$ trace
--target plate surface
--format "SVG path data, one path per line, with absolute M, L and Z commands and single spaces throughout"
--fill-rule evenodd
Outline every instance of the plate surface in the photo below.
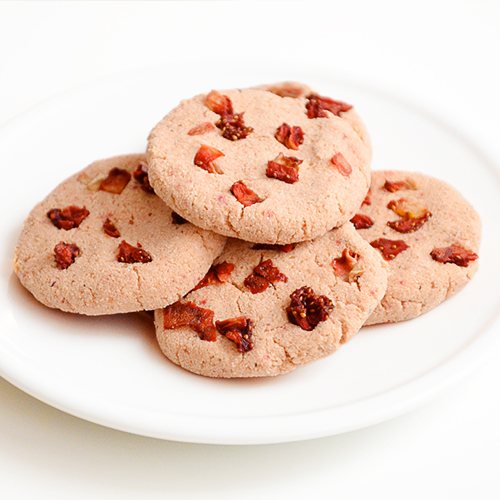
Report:
M 426 111 L 329 74 L 309 70 L 277 71 L 260 66 L 213 71 L 209 66 L 184 64 L 119 74 L 86 85 L 48 101 L 10 122 L 0 132 L 0 153 L 3 163 L 2 219 L 0 223 L 1 293 L 0 375 L 29 394 L 57 408 L 90 421 L 121 430 L 152 437 L 189 442 L 227 444 L 258 444 L 292 441 L 337 434 L 381 422 L 415 408 L 481 364 L 499 346 L 500 272 L 498 219 L 494 215 L 500 213 L 500 172 L 466 139 Z M 151 317 L 147 313 L 90 318 L 51 310 L 37 303 L 18 281 L 12 270 L 13 251 L 23 222 L 33 205 L 64 179 L 98 158 L 144 151 L 149 130 L 182 99 L 215 88 L 241 87 L 283 80 L 305 81 L 323 94 L 353 103 L 369 129 L 374 148 L 373 169 L 397 169 L 422 172 L 446 180 L 460 191 L 479 211 L 483 226 L 479 273 L 463 291 L 426 315 L 404 323 L 364 328 L 334 355 L 281 377 L 253 380 L 212 380 L 191 374 L 170 363 L 157 348 Z

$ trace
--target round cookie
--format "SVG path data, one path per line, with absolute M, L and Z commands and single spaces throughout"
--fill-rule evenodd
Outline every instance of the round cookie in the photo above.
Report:
M 65 311 L 90 315 L 98 315 L 156 309 L 176 301 L 202 278 L 224 246 L 225 237 L 198 228 L 178 217 L 152 191 L 148 183 L 146 156 L 137 154 L 116 157 L 96 162 L 64 181 L 44 200 L 34 207 L 25 222 L 16 248 L 14 268 L 22 284 L 43 304 Z
M 369 151 L 351 125 L 335 114 L 349 108 L 347 104 L 317 96 L 310 99 L 281 97 L 269 91 L 246 89 L 202 94 L 183 102 L 166 116 L 150 133 L 148 147 L 148 162 L 150 166 L 150 181 L 158 195 L 179 214 L 200 227 L 247 241 L 270 244 L 285 244 L 312 239 L 349 220 L 359 206 L 368 190 L 370 180 Z
M 370 193 L 358 212 L 351 221 L 358 229 L 359 234 L 375 247 L 389 264 L 390 270 L 387 292 L 380 304 L 368 319 L 366 325 L 401 321 L 413 318 L 428 311 L 456 293 L 467 284 L 478 269 L 477 253 L 479 248 L 481 227 L 479 216 L 459 192 L 441 180 L 423 174 L 400 171 L 373 171 Z
M 198 287 L 181 300 L 164 309 L 155 311 L 155 322 L 158 342 L 163 352 L 169 359 L 187 370 L 204 376 L 224 378 L 273 376 L 286 373 L 296 368 L 329 355 L 354 336 L 385 293 L 387 281 L 387 267 L 372 248 L 356 232 L 351 224 L 346 224 L 312 241 L 283 246 L 253 244 L 231 238 L 207 275 Z
M 266 90 L 282 97 L 300 98 L 307 98 L 307 96 L 317 94 L 311 87 L 299 82 L 286 81 L 272 84 L 267 84 L 254 87 L 258 89 Z M 339 112 L 339 116 L 351 125 L 354 130 L 358 135 L 366 146 L 368 150 L 370 161 L 372 157 L 372 147 L 371 140 L 366 127 L 360 116 L 358 114 L 353 107 L 348 110 Z

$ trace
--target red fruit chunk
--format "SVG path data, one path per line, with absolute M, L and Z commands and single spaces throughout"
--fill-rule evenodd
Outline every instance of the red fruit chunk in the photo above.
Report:
M 328 117 L 325 111 L 328 111 L 339 117 L 340 113 L 350 110 L 353 106 L 343 102 L 334 100 L 330 98 L 314 94 L 310 94 L 307 98 L 309 101 L 306 105 L 307 114 L 308 118 L 312 119 L 315 118 Z
M 202 280 L 195 287 L 192 291 L 217 283 L 226 283 L 230 275 L 234 269 L 234 264 L 224 261 L 224 262 L 211 266 L 209 270 Z
M 392 260 L 400 253 L 406 250 L 409 246 L 402 240 L 393 240 L 382 238 L 371 242 L 370 245 L 375 248 L 379 250 L 385 260 Z
M 127 263 L 147 263 L 152 261 L 152 258 L 149 253 L 142 249 L 141 244 L 140 246 L 139 242 L 137 247 L 135 247 L 123 240 L 119 246 L 119 252 L 116 257 L 117 261 Z
M 54 248 L 55 258 L 56 265 L 58 269 L 62 270 L 66 269 L 73 263 L 80 253 L 79 247 L 73 244 L 68 244 L 63 242 L 59 242 Z
M 69 206 L 62 209 L 52 209 L 46 214 L 56 228 L 68 230 L 75 228 L 78 228 L 81 223 L 89 214 L 89 212 L 86 207 L 80 208 L 76 206 Z
M 250 206 L 254 204 L 264 201 L 242 181 L 238 181 L 231 186 L 230 190 L 239 202 L 246 207 Z
M 273 161 L 269 161 L 266 172 L 266 176 L 270 178 L 274 178 L 290 184 L 297 182 L 299 179 L 298 175 L 299 165 L 304 161 L 297 158 L 284 156 L 281 152 Z
M 275 134 L 275 138 L 282 144 L 289 149 L 298 150 L 299 146 L 303 143 L 304 137 L 304 133 L 301 127 L 296 126 L 292 127 L 285 123 L 283 123 L 277 130 Z
M 304 286 L 296 290 L 290 295 L 291 299 L 291 303 L 286 309 L 289 321 L 294 324 L 307 331 L 313 330 L 319 323 L 327 320 L 334 307 L 332 302 L 327 296 L 316 296 L 313 290 L 309 287 Z
M 214 311 L 198 307 L 192 302 L 182 303 L 178 301 L 163 310 L 164 328 L 166 330 L 177 328 L 183 326 L 187 326 L 196 332 L 201 340 L 210 341 L 216 341 L 217 337 L 217 332 L 214 323 Z
M 402 233 L 408 233 L 413 232 L 421 228 L 426 221 L 433 215 L 428 211 L 426 207 L 417 202 L 411 201 L 404 199 L 400 199 L 398 200 L 393 200 L 388 203 L 387 207 L 403 218 L 400 220 L 387 222 L 388 226 Z
M 331 159 L 332 164 L 334 164 L 338 169 L 341 174 L 347 177 L 348 176 L 352 173 L 352 168 L 350 164 L 340 152 L 334 155 Z
M 215 113 L 221 115 L 233 115 L 232 101 L 226 96 L 215 90 L 213 90 L 207 94 L 206 100 L 206 104 L 209 109 Z
M 127 171 L 122 169 L 120 169 L 116 168 L 111 169 L 106 179 L 103 180 L 100 185 L 99 190 L 108 192 L 114 194 L 121 194 L 127 185 L 131 178 L 131 174 Z
M 468 267 L 470 261 L 473 261 L 479 258 L 477 254 L 473 252 L 467 250 L 457 245 L 452 245 L 448 247 L 437 248 L 433 250 L 430 254 L 432 258 L 438 262 L 443 263 L 451 263 L 461 267 Z
M 362 214 L 355 214 L 355 216 L 349 221 L 354 225 L 355 229 L 364 229 L 369 228 L 373 226 L 374 222 L 368 215 Z
M 253 249 L 264 250 L 273 250 L 280 251 L 286 253 L 288 253 L 294 249 L 296 245 L 295 243 L 291 243 L 291 244 L 282 245 L 274 244 L 256 244 L 252 247 Z
M 120 237 L 120 233 L 113 222 L 108 218 L 107 218 L 103 225 L 103 230 L 107 235 L 111 237 L 116 238 Z
M 211 122 L 203 122 L 190 129 L 188 132 L 188 135 L 193 136 L 198 135 L 202 135 L 209 132 L 210 132 L 216 129 L 215 125 Z
M 196 155 L 194 159 L 194 164 L 205 170 L 210 173 L 221 173 L 216 167 L 216 165 L 212 162 L 225 154 L 213 147 L 202 144 Z
M 137 169 L 133 173 L 133 178 L 141 184 L 141 189 L 145 191 L 150 193 L 154 193 L 153 189 L 149 182 L 148 171 L 148 165 L 144 162 L 141 161 Z
M 267 289 L 270 283 L 268 280 L 261 276 L 254 274 L 250 274 L 252 275 L 247 276 L 244 281 L 244 285 L 250 290 L 252 294 L 262 293 Z
M 407 189 L 416 190 L 417 186 L 415 182 L 410 180 L 401 181 L 397 181 L 393 182 L 386 180 L 385 184 L 384 184 L 383 188 L 390 192 L 394 192 L 403 189 Z
M 233 318 L 221 321 L 216 321 L 215 324 L 218 332 L 225 336 L 236 344 L 239 352 L 241 353 L 248 352 L 253 349 L 254 345 L 252 341 L 252 322 L 246 317 L 242 316 L 242 317 Z
M 422 227 L 424 223 L 428 220 L 432 213 L 428 212 L 427 214 L 422 217 L 405 220 L 406 219 L 402 219 L 395 221 L 390 221 L 386 224 L 393 229 L 401 233 L 412 233 L 416 231 Z
M 359 259 L 359 255 L 347 248 L 345 248 L 342 253 L 342 256 L 333 260 L 332 265 L 337 276 L 344 280 L 344 281 L 348 281 L 350 275 L 352 271 L 356 265 Z
M 236 114 L 231 114 L 221 115 L 220 120 L 215 124 L 222 132 L 223 137 L 229 140 L 234 141 L 246 138 L 252 131 L 253 133 L 253 128 L 245 125 L 243 118 L 243 113 Z
M 270 259 L 262 262 L 254 268 L 253 273 L 244 280 L 244 285 L 250 290 L 252 294 L 260 293 L 266 290 L 269 285 L 277 281 L 287 282 L 287 277 L 279 271 L 277 267 L 273 265 L 272 260 Z

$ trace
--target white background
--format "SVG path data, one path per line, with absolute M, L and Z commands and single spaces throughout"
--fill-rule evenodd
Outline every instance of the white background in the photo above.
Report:
M 127 68 L 147 72 L 147 66 L 182 61 L 193 65 L 199 58 L 208 61 L 258 60 L 288 65 L 308 65 L 359 82 L 426 109 L 471 139 L 486 156 L 500 166 L 500 2 L 494 1 L 373 1 L 201 2 L 0 2 L 0 125 L 29 108 L 61 92 Z M 130 499 L 260 498 L 423 499 L 500 499 L 500 352 L 494 352 L 488 363 L 423 408 L 376 426 L 337 436 L 296 443 L 254 446 L 226 446 L 183 444 L 135 436 L 89 423 L 47 406 L 0 379 L 0 493 L 3 499 Z

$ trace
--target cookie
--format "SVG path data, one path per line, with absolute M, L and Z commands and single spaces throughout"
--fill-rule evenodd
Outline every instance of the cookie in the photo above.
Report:
M 158 195 L 180 215 L 200 227 L 247 241 L 269 244 L 285 244 L 312 239 L 349 220 L 361 203 L 370 186 L 369 150 L 348 122 L 337 115 L 351 106 L 319 96 L 287 98 L 263 90 L 245 89 L 203 94 L 183 102 L 166 116 L 150 133 L 148 147 L 148 162 L 150 166 L 150 181 Z
M 22 284 L 43 304 L 65 311 L 90 315 L 98 315 L 156 309 L 176 301 L 201 279 L 224 246 L 225 237 L 195 227 L 175 214 L 153 193 L 149 184 L 145 156 L 137 154 L 97 161 L 65 181 L 32 210 L 25 222 L 15 252 L 15 270 Z
M 354 336 L 384 295 L 387 282 L 387 268 L 374 249 L 358 235 L 350 222 L 312 241 L 282 246 L 254 244 L 230 238 L 224 250 L 200 284 L 182 300 L 164 309 L 155 311 L 155 322 L 158 342 L 163 352 L 169 359 L 187 370 L 204 376 L 225 378 L 240 377 L 259 377 L 279 375 L 329 355 Z
M 479 216 L 458 191 L 443 181 L 423 174 L 398 171 L 373 171 L 370 193 L 358 212 L 352 220 L 360 235 L 379 251 L 390 267 L 387 293 L 368 320 L 367 324 L 398 322 L 416 317 L 428 311 L 456 293 L 467 284 L 478 269 L 478 251 L 480 240 L 481 226 Z
M 286 81 L 277 83 L 257 86 L 256 89 L 266 90 L 282 97 L 299 98 L 307 98 L 307 96 L 318 94 L 309 86 L 299 82 Z M 368 149 L 370 160 L 372 156 L 372 143 L 366 127 L 360 116 L 358 114 L 352 106 L 349 110 L 339 112 L 339 116 L 351 125 L 351 126 L 361 139 Z

